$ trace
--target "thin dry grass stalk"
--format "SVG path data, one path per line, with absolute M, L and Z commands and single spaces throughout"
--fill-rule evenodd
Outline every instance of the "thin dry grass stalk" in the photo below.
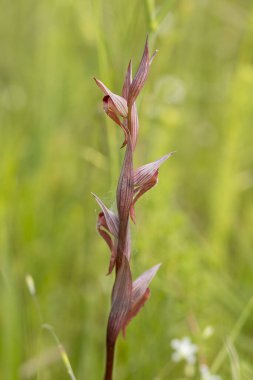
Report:
M 99 80 L 94 78 L 96 83 L 104 94 L 103 104 L 106 114 L 123 130 L 124 136 L 122 147 L 126 147 L 125 156 L 118 183 L 116 195 L 117 207 L 117 214 L 106 207 L 102 201 L 94 194 L 95 199 L 101 208 L 97 223 L 97 230 L 109 247 L 111 254 L 109 265 L 108 275 L 115 269 L 115 280 L 112 292 L 112 303 L 107 327 L 106 350 L 106 366 L 104 380 L 112 380 L 112 375 L 116 340 L 120 331 L 125 335 L 126 327 L 133 317 L 136 316 L 150 296 L 149 284 L 159 268 L 159 263 L 144 273 L 133 282 L 132 278 L 130 264 L 131 245 L 130 226 L 130 218 L 135 222 L 135 215 L 134 206 L 138 199 L 147 191 L 157 184 L 160 165 L 170 157 L 171 152 L 160 159 L 136 169 L 133 168 L 133 155 L 137 141 L 139 125 L 136 103 L 135 102 L 147 79 L 151 63 L 156 53 L 149 57 L 148 38 L 147 38 L 139 67 L 132 80 L 132 64 L 130 60 L 125 78 L 121 96 L 113 93 Z

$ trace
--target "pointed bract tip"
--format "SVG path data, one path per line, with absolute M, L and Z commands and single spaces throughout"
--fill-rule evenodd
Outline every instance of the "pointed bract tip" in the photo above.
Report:
M 120 147 L 120 149 L 122 149 L 126 146 L 127 142 L 126 140 L 125 140 Z
M 147 35 L 145 43 L 145 48 L 143 49 L 148 51 L 149 49 L 149 39 L 148 35 Z
M 162 158 L 161 160 L 165 161 L 176 153 L 176 151 L 173 151 L 168 153 L 163 157 Z
M 94 80 L 97 86 L 100 87 L 100 82 L 101 84 L 100 80 L 95 77 L 93 77 Z
M 155 277 L 155 275 L 160 268 L 162 264 L 163 263 L 159 263 L 157 264 L 150 269 L 150 270 L 153 274 L 152 279 L 154 275 Z

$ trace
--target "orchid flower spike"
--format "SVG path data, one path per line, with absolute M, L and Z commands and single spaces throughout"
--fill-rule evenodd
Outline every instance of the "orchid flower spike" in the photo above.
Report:
M 106 114 L 123 130 L 124 136 L 122 147 L 125 147 L 125 154 L 116 192 L 116 199 L 117 211 L 115 212 L 108 208 L 98 196 L 93 194 L 101 210 L 98 215 L 97 230 L 108 246 L 110 254 L 108 274 L 112 273 L 115 268 L 115 280 L 112 291 L 111 306 L 107 327 L 106 348 L 106 364 L 104 380 L 112 380 L 115 344 L 120 331 L 125 335 L 127 325 L 138 313 L 150 296 L 149 285 L 159 268 L 161 264 L 156 264 L 133 281 L 130 266 L 131 247 L 130 218 L 135 222 L 136 218 L 134 207 L 138 199 L 146 192 L 157 184 L 159 167 L 173 154 L 169 153 L 157 160 L 134 170 L 133 163 L 133 155 L 137 143 L 139 124 L 136 100 L 147 79 L 151 63 L 157 52 L 156 50 L 150 57 L 147 37 L 141 60 L 135 75 L 132 79 L 132 61 L 129 62 L 122 89 L 121 95 L 116 94 L 98 79 L 94 78 L 97 85 L 103 93 L 103 107 Z

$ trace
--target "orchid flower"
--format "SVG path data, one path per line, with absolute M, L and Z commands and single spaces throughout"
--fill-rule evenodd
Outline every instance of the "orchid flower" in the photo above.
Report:
M 170 157 L 172 153 L 167 154 L 158 160 L 135 169 L 133 165 L 133 155 L 136 147 L 139 127 L 136 100 L 147 79 L 151 63 L 157 51 L 150 57 L 147 38 L 141 60 L 134 78 L 132 78 L 132 61 L 129 63 L 124 81 L 121 95 L 117 95 L 98 79 L 94 78 L 96 83 L 104 95 L 103 100 L 103 107 L 106 114 L 123 130 L 124 136 L 122 147 L 126 147 L 124 160 L 118 182 L 116 197 L 117 212 L 115 212 L 108 208 L 97 195 L 93 194 L 101 210 L 98 216 L 97 225 L 97 230 L 108 246 L 110 253 L 108 275 L 115 269 L 115 280 L 112 291 L 111 308 L 107 326 L 106 351 L 106 366 L 104 380 L 112 380 L 115 345 L 120 331 L 125 335 L 127 325 L 138 313 L 150 296 L 149 284 L 162 264 L 157 264 L 133 281 L 130 266 L 131 245 L 130 218 L 135 222 L 135 216 L 134 205 L 140 197 L 157 183 L 159 167 Z

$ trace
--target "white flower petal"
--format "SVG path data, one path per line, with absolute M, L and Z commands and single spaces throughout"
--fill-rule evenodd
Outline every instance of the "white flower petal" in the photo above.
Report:
M 202 380 L 222 380 L 222 379 L 219 375 L 215 375 L 211 374 L 209 369 L 207 365 L 203 364 L 202 364 L 199 369 L 200 369 L 201 379 Z
M 178 352 L 174 352 L 172 355 L 172 361 L 177 362 L 179 362 L 181 359 L 180 354 L 179 356 Z
M 181 341 L 177 339 L 173 339 L 171 342 L 171 347 L 175 349 L 176 351 L 181 345 Z
M 196 357 L 193 355 L 189 355 L 186 359 L 189 364 L 195 364 L 196 360 Z

